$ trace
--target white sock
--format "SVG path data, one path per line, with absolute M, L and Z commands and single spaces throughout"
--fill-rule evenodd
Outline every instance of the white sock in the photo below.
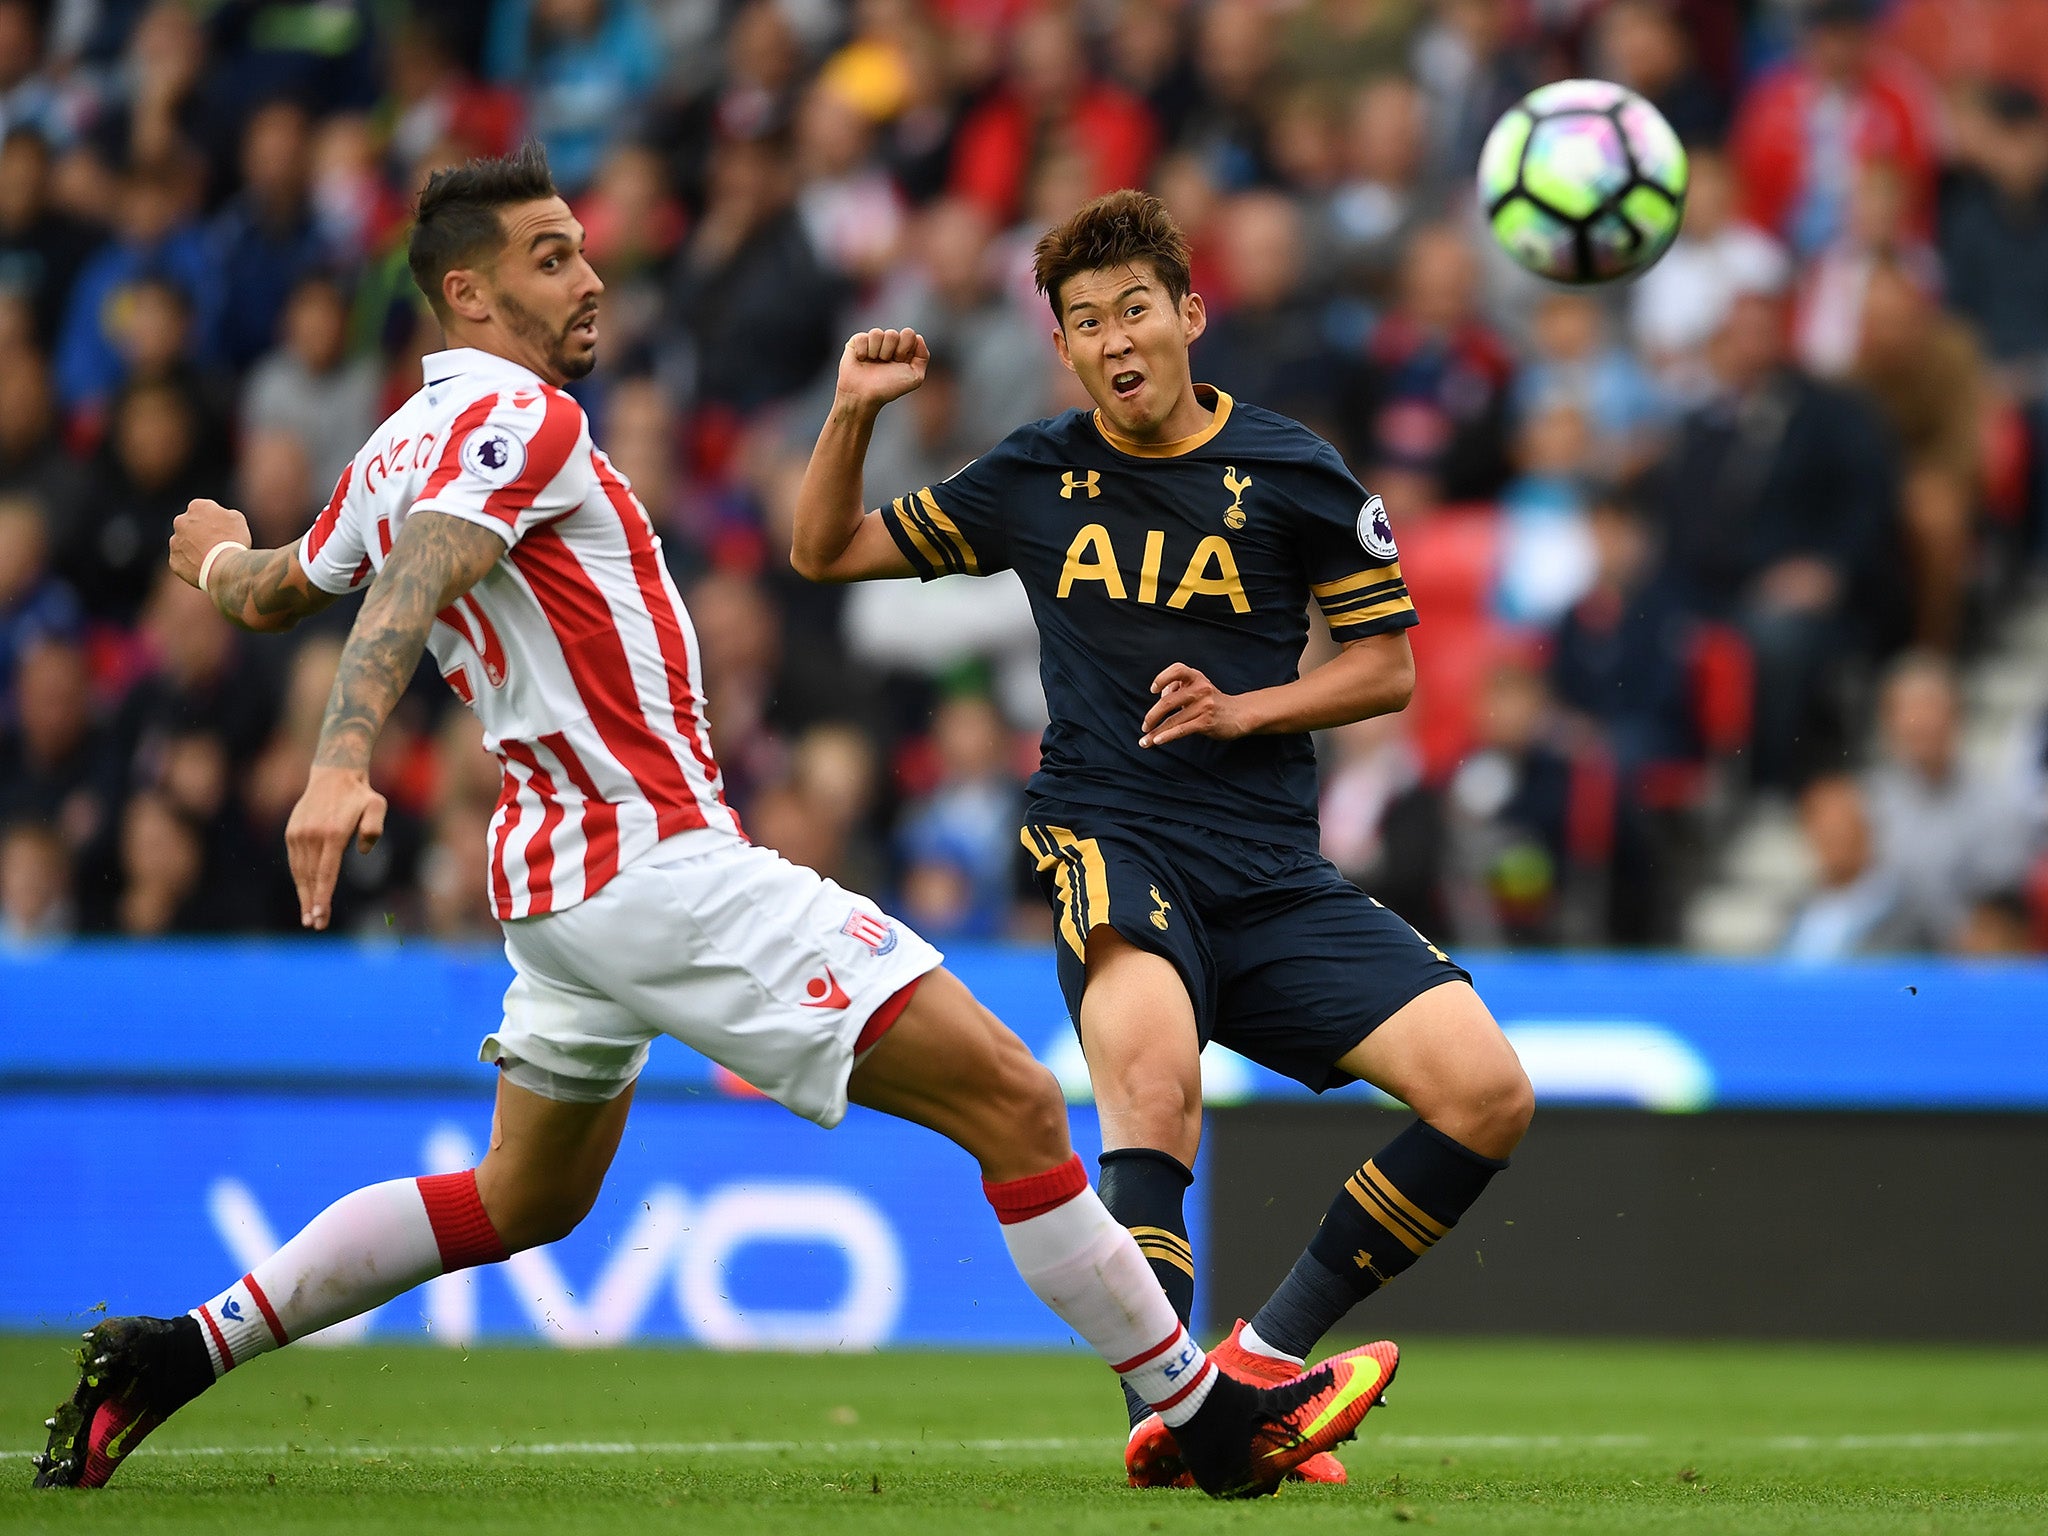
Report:
M 1305 1365 L 1305 1359 L 1293 1355 L 1265 1341 L 1256 1331 L 1252 1323 L 1246 1322 L 1239 1331 L 1238 1344 L 1250 1353 L 1292 1364 L 1298 1367 Z
M 997 1212 L 1012 1260 L 1032 1291 L 1095 1350 L 1170 1427 L 1184 1424 L 1201 1407 L 1214 1385 L 1217 1370 L 1181 1324 L 1131 1234 L 1113 1218 L 1090 1187 L 1078 1155 L 1058 1169 L 1026 1179 L 983 1186 Z
M 474 1172 L 395 1180 L 358 1189 L 330 1205 L 273 1255 L 190 1315 L 200 1322 L 216 1377 L 258 1355 L 369 1310 L 446 1271 L 504 1258 L 505 1252 L 476 1197 Z

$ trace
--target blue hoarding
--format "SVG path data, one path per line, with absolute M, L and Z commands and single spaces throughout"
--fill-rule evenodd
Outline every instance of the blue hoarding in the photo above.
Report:
M 0 958 L 0 1328 L 70 1326 L 91 1306 L 162 1312 L 197 1304 L 257 1261 L 337 1194 L 377 1179 L 470 1166 L 488 1131 L 491 1072 L 474 1061 L 510 972 L 492 950 L 255 943 L 75 946 Z M 435 1280 L 337 1337 L 532 1338 L 567 1346 L 658 1336 L 727 1347 L 868 1348 L 890 1343 L 1069 1345 L 1066 1332 L 1015 1279 L 970 1160 L 928 1133 L 857 1110 L 832 1133 L 792 1117 L 677 1044 L 656 1048 L 617 1163 L 596 1212 L 569 1240 L 481 1272 Z M 1606 1103 L 1669 1111 L 1722 1107 L 2048 1109 L 2048 966 L 1907 960 L 1825 968 L 1559 957 L 1477 959 L 1473 973 L 1548 1103 Z M 948 963 L 1085 1098 L 1086 1079 L 1045 952 L 987 948 L 954 952 Z M 1204 1061 L 1211 1102 L 1307 1096 L 1297 1085 L 1215 1050 Z M 1091 1160 L 1098 1144 L 1093 1111 L 1076 1104 L 1075 1142 Z
M 1545 1102 L 1616 1102 L 1666 1110 L 1746 1106 L 1851 1107 L 2048 1107 L 2048 964 L 1905 959 L 1821 967 L 1656 958 L 1467 956 L 1479 988 L 1520 1049 Z M 494 1024 L 509 969 L 496 951 L 282 942 L 146 946 L 80 945 L 0 959 L 0 1089 L 80 1083 L 276 1086 L 306 1080 L 355 1090 L 454 1091 L 476 1081 L 475 1045 Z M 1086 1082 L 1046 951 L 972 946 L 950 954 L 951 967 L 1058 1071 L 1078 1100 Z M 716 1095 L 735 1086 L 683 1047 L 655 1050 L 643 1083 L 651 1095 Z M 1204 1083 L 1212 1103 L 1305 1094 L 1298 1086 L 1221 1052 L 1211 1052 Z

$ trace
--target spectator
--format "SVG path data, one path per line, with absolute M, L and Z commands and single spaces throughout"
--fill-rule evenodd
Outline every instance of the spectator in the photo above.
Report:
M 244 442 L 236 476 L 238 506 L 248 520 L 257 548 L 274 548 L 295 544 L 311 523 L 320 504 L 304 446 L 293 433 L 268 428 L 251 434 Z
M 48 371 L 42 356 L 20 348 L 0 354 L 0 494 L 23 495 L 37 499 L 60 534 L 68 528 L 85 492 L 84 472 L 60 444 L 56 430 L 56 415 Z
M 1845 227 L 1854 171 L 1875 159 L 1893 162 L 1901 177 L 1907 229 L 1924 234 L 1931 226 L 1936 130 L 1933 105 L 1909 68 L 1883 51 L 1871 34 L 1875 0 L 1812 0 L 1803 13 L 1797 57 L 1755 82 L 1744 99 L 1735 124 L 1732 147 L 1746 197 L 1745 215 L 1805 256 L 1823 250 Z
M 1632 285 L 1631 310 L 1633 338 L 1666 393 L 1691 403 L 1712 389 L 1704 352 L 1739 294 L 1778 294 L 1788 286 L 1792 269 L 1786 252 L 1774 238 L 1738 216 L 1739 194 L 1728 159 L 1718 151 L 1695 148 L 1690 153 L 1690 182 L 1681 233 L 1664 257 Z
M 1406 69 L 1427 7 L 1418 0 L 1306 0 L 1288 15 L 1282 43 L 1286 71 L 1291 78 L 1341 90 L 1366 81 L 1395 76 Z
M 1486 684 L 1477 749 L 1457 766 L 1447 792 L 1447 878 L 1449 918 L 1458 943 L 1469 945 L 1555 944 L 1569 935 L 1566 913 L 1568 840 L 1573 790 L 1573 764 L 1555 742 L 1552 704 L 1541 673 L 1522 659 L 1507 657 L 1498 662 Z
M 314 117 L 372 108 L 378 96 L 376 26 L 370 0 L 324 0 L 320 25 L 308 25 L 296 0 L 244 0 L 214 16 L 210 31 L 216 57 L 208 72 L 210 80 L 237 107 L 233 118 L 239 124 L 241 104 L 275 100 L 295 101 Z
M 55 343 L 74 278 L 98 242 L 96 232 L 54 208 L 50 194 L 50 151 L 41 131 L 27 125 L 10 129 L 0 144 L 0 290 L 20 297 L 30 305 L 36 325 L 35 345 L 43 350 Z
M 1635 356 L 1611 337 L 1600 304 L 1582 292 L 1550 292 L 1539 301 L 1532 330 L 1533 352 L 1515 381 L 1514 404 L 1522 418 L 1563 405 L 1577 412 L 1590 436 L 1589 462 L 1599 475 L 1616 480 L 1629 480 L 1652 460 L 1663 415 L 1655 386 Z
M 1753 775 L 1765 787 L 1790 788 L 1845 750 L 1844 727 L 1834 704 L 1842 661 L 1874 653 L 1895 629 L 1895 597 L 1886 550 L 1898 527 L 1898 474 L 1880 422 L 1857 398 L 1802 374 L 1787 360 L 1782 305 L 1770 298 L 1738 298 L 1710 348 L 1718 393 L 1686 414 L 1654 478 L 1653 497 L 1678 598 L 1695 614 L 1741 624 L 1755 653 L 1758 683 Z
M 33 641 L 44 636 L 72 638 L 82 629 L 80 603 L 69 587 L 49 573 L 49 536 L 43 508 L 28 498 L 0 496 L 0 723 L 13 715 L 13 682 L 17 659 Z
M 323 495 L 334 485 L 376 423 L 381 379 L 376 360 L 347 352 L 347 298 L 335 278 L 318 272 L 304 276 L 290 293 L 282 315 L 280 345 L 250 371 L 242 393 L 241 424 L 243 433 L 285 432 L 297 439 L 308 456 L 311 482 Z
M 1198 376 L 1232 395 L 1294 417 L 1329 436 L 1337 435 L 1331 407 L 1338 379 L 1338 360 L 1324 340 L 1321 313 L 1305 289 L 1302 219 L 1294 202 L 1276 191 L 1241 193 L 1227 200 L 1220 212 L 1224 284 L 1232 299 L 1212 319 L 1196 346 L 1193 365 Z
M 709 203 L 679 261 L 671 293 L 670 315 L 688 346 L 687 365 L 699 399 L 743 414 L 787 398 L 811 380 L 844 343 L 837 320 L 843 290 L 823 262 L 793 204 L 792 170 L 786 150 L 773 141 L 729 141 L 719 148 L 712 163 Z
M 905 227 L 905 203 L 894 183 L 875 158 L 873 127 L 851 99 L 836 87 L 820 81 L 806 93 L 798 115 L 796 141 L 800 179 L 797 206 L 815 248 L 832 269 L 864 289 L 882 277 L 895 256 Z
M 1973 903 L 1951 946 L 1952 953 L 1978 958 L 2013 958 L 2039 955 L 2041 946 L 2035 935 L 2033 919 L 2024 891 L 2012 890 L 1992 893 L 1979 898 Z
M 297 281 L 321 262 L 324 248 L 309 205 L 310 125 L 304 109 L 289 101 L 272 101 L 254 110 L 244 127 L 241 151 L 242 188 L 207 231 L 214 279 L 231 299 L 215 308 L 213 331 L 203 351 L 240 371 L 272 348 L 280 316 Z
M 1424 765 L 1404 714 L 1393 714 L 1355 722 L 1325 734 L 1326 763 L 1320 798 L 1322 852 L 1343 874 L 1425 933 L 1446 931 L 1442 889 L 1445 835 L 1442 796 L 1424 779 Z
M 1525 50 L 1513 46 L 1513 20 L 1507 0 L 1439 0 L 1434 19 L 1418 39 L 1413 54 L 1413 69 L 1431 103 L 1430 183 L 1437 189 L 1468 182 L 1486 135 L 1500 116 L 1538 82 L 1530 70 Z
M 130 799 L 123 812 L 119 847 L 121 886 L 113 920 L 118 933 L 130 938 L 145 938 L 205 930 L 204 853 L 200 833 L 165 794 L 149 789 Z
M 1728 106 L 1694 62 L 1692 43 L 1674 0 L 1612 0 L 1595 16 L 1593 45 L 1594 73 L 1635 90 L 1657 108 L 1684 144 L 1718 146 L 1727 132 Z
M 1595 552 L 1586 517 L 1586 488 L 1589 481 L 1589 444 L 1585 418 L 1573 404 L 1551 404 L 1531 417 L 1517 435 L 1518 474 L 1501 493 L 1501 543 L 1494 607 L 1510 624 L 1549 627 L 1586 593 L 1594 577 Z
M 1347 411 L 1354 460 L 1367 463 L 1393 461 L 1436 477 L 1444 501 L 1488 500 L 1500 490 L 1506 475 L 1506 408 L 1513 370 L 1512 354 L 1477 314 L 1477 262 L 1471 246 L 1453 226 L 1438 223 L 1415 232 L 1403 260 L 1398 301 L 1372 334 Z
M 1901 490 L 1901 527 L 1909 558 L 1915 641 L 1925 647 L 1952 652 L 1960 641 L 1974 553 L 1986 390 L 1980 353 L 1966 325 L 1941 311 L 1918 283 L 1898 265 L 1886 263 L 1870 272 L 1862 308 L 1862 330 L 1854 378 L 1874 399 L 1899 448 L 1904 474 Z
M 1863 308 L 1874 271 L 1881 263 L 1910 278 L 1930 294 L 1940 291 L 1940 267 L 1931 247 L 1904 227 L 1901 179 L 1892 165 L 1879 161 L 1860 166 L 1852 178 L 1846 222 L 1839 238 L 1807 263 L 1799 285 L 1799 302 L 1795 319 L 1796 349 L 1803 365 L 1818 376 L 1838 379 L 1854 367 L 1863 335 Z
M 992 225 L 978 204 L 950 197 L 934 203 L 922 213 L 908 245 L 912 258 L 871 308 L 871 323 L 915 327 L 948 362 L 958 382 L 956 438 L 974 455 L 998 442 L 1020 423 L 1050 414 L 1050 379 L 1055 367 L 1046 333 L 1051 325 L 1020 315 L 1002 293 L 991 247 Z M 876 496 L 895 495 L 929 482 L 883 480 L 878 471 L 870 486 Z M 890 434 L 889 412 L 877 424 L 878 435 Z M 964 459 L 948 466 L 944 474 L 960 467 Z
M 642 144 L 624 144 L 610 153 L 589 193 L 576 206 L 586 232 L 586 253 L 606 283 L 605 305 L 606 343 L 613 370 L 640 363 L 659 321 L 664 285 L 688 223 L 683 208 L 669 192 L 659 153 Z
M 84 857 L 107 831 L 115 799 L 109 780 L 108 736 L 93 718 L 91 684 L 83 650 L 74 638 L 45 635 L 27 642 L 18 654 L 11 677 L 15 706 L 12 724 L 0 729 L 0 823 L 27 821 L 56 828 L 74 856 Z
M 1549 679 L 1560 704 L 1588 722 L 1614 757 L 1626 785 L 1650 764 L 1687 759 L 1694 755 L 1687 671 L 1690 627 L 1680 609 L 1660 583 L 1654 537 L 1643 510 L 1629 498 L 1610 489 L 1592 497 L 1587 522 L 1593 556 L 1591 587 L 1561 620 L 1555 633 Z
M 1001 85 L 962 121 L 954 146 L 950 189 L 978 205 L 998 227 L 1006 225 L 1024 211 L 1027 190 L 1039 158 L 1061 151 L 1078 155 L 1087 167 L 1088 196 L 1141 182 L 1156 147 L 1156 130 L 1142 102 L 1118 86 L 1090 77 L 1087 65 L 1092 51 L 1085 46 L 1076 17 L 1063 8 L 1046 7 L 1030 11 L 1018 22 L 1010 42 L 1010 60 Z
M 1950 304 L 1973 325 L 1988 355 L 2017 377 L 2014 382 L 2024 396 L 2037 397 L 2048 387 L 2048 119 L 2039 96 L 2019 86 L 2002 86 L 1966 97 L 1956 118 L 1967 156 L 1945 187 L 1940 218 L 1940 246 Z
M 73 930 L 76 921 L 71 891 L 71 861 L 64 840 L 54 828 L 29 820 L 0 825 L 0 952 L 32 947 L 62 938 Z
M 663 68 L 659 38 L 638 0 L 495 0 L 487 49 L 487 74 L 495 84 L 522 89 L 528 103 L 528 126 L 546 147 L 557 185 L 573 196 L 594 180 L 608 146 L 631 131 Z
M 824 828 L 832 853 L 829 861 L 812 866 L 852 890 L 881 890 L 888 885 L 886 861 L 870 825 L 878 794 L 878 767 L 873 743 L 857 726 L 842 722 L 826 722 L 806 729 L 793 748 L 789 784 Z
M 481 84 L 464 67 L 447 19 L 413 11 L 396 28 L 386 55 L 387 109 L 390 115 L 388 148 L 393 164 L 408 168 L 436 144 L 451 138 L 471 145 L 477 155 L 500 156 L 515 148 L 523 114 L 520 98 L 512 91 Z
M 1895 877 L 1872 861 L 1870 824 L 1862 790 L 1852 776 L 1833 774 L 1814 779 L 1801 794 L 1799 804 L 1801 826 L 1815 874 L 1816 890 L 1801 904 L 1780 949 L 1789 960 L 1824 962 L 1906 948 L 1912 943 Z
M 943 702 L 935 715 L 932 736 L 941 773 L 933 793 L 907 809 L 901 838 L 905 872 L 902 888 L 905 918 L 922 932 L 945 939 L 994 938 L 1006 931 L 1023 791 L 1015 771 L 1008 729 L 992 702 L 983 695 L 960 695 Z
M 10 136 L 18 129 L 27 129 L 48 138 L 60 134 L 66 126 L 63 97 L 55 81 L 42 68 L 44 53 L 42 11 L 29 0 L 0 0 L 0 136 Z
M 163 166 L 198 156 L 196 197 L 211 199 L 226 193 L 244 100 L 209 62 L 207 38 L 197 9 L 178 0 L 155 0 L 143 13 L 128 37 L 122 67 L 106 73 L 112 97 L 89 126 L 93 158 L 106 167 Z M 84 217 L 104 218 L 108 202 L 73 208 Z
M 1143 101 L 1156 127 L 1161 145 L 1180 142 L 1193 118 L 1204 108 L 1203 93 L 1189 56 L 1187 31 L 1181 11 L 1171 0 L 1124 0 L 1115 7 L 1107 38 L 1110 71 L 1117 82 Z
M 1897 884 L 1906 945 L 1938 950 L 1955 944 L 1975 901 L 2020 885 L 2034 848 L 2024 813 L 1997 778 L 1963 763 L 1961 756 L 1961 703 L 1959 683 L 1950 663 L 1928 652 L 1912 652 L 1899 659 L 1885 681 L 1879 708 L 1881 760 L 1865 779 L 1879 867 Z
M 1328 199 L 1318 229 L 1332 244 L 1329 254 L 1339 288 L 1377 305 L 1391 299 L 1401 251 L 1427 209 L 1420 182 L 1427 139 L 1427 104 L 1420 90 L 1406 77 L 1388 74 L 1360 87 L 1348 106 L 1342 147 L 1340 183 Z
M 187 157 L 136 165 L 120 181 L 116 236 L 82 268 L 71 292 L 56 354 L 55 371 L 60 400 L 70 412 L 102 409 L 118 388 L 126 370 L 112 326 L 123 314 L 122 296 L 131 285 L 145 278 L 162 278 L 181 286 L 198 318 L 200 334 L 210 334 L 218 292 L 211 256 L 203 230 L 193 218 L 198 192 L 198 166 Z
M 131 386 L 116 400 L 109 432 L 94 474 L 92 489 L 58 552 L 58 568 L 72 581 L 93 616 L 121 622 L 131 621 L 162 571 L 172 523 L 190 499 L 219 486 L 207 479 L 199 456 L 201 424 L 194 403 L 172 382 L 152 382 Z
M 501 934 L 476 860 L 486 844 L 488 827 L 501 780 L 498 760 L 483 749 L 481 724 L 468 710 L 447 710 L 436 741 L 437 779 L 427 840 L 418 865 L 422 923 L 428 933 L 444 940 L 497 940 Z
M 110 330 L 123 363 L 123 390 L 131 391 L 144 385 L 160 385 L 176 390 L 191 409 L 196 428 L 195 473 L 211 481 L 225 475 L 230 448 L 233 390 L 230 373 L 195 359 L 194 314 L 189 294 L 175 282 L 151 274 L 129 284 Z M 105 428 L 103 422 L 81 418 L 77 425 L 80 437 L 87 440 Z

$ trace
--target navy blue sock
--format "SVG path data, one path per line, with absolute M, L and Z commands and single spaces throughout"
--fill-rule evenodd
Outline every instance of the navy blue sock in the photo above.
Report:
M 1131 1232 L 1182 1324 L 1190 1323 L 1196 1271 L 1184 1216 L 1184 1197 L 1194 1178 L 1191 1170 L 1167 1152 L 1145 1148 L 1123 1148 L 1104 1152 L 1100 1159 L 1099 1196 L 1111 1215 Z M 1126 1386 L 1124 1390 L 1131 1423 L 1136 1425 L 1154 1410 Z
M 1349 1178 L 1295 1266 L 1251 1322 L 1261 1340 L 1302 1359 L 1355 1304 L 1412 1265 L 1469 1209 L 1506 1161 L 1483 1157 L 1418 1119 Z

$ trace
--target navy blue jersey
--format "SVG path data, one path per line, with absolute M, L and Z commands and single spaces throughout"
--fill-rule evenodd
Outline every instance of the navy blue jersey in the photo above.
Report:
M 1228 694 L 1242 693 L 1294 681 L 1308 632 L 1308 602 L 1313 596 L 1341 641 L 1397 630 L 1417 622 L 1383 504 L 1361 487 L 1329 444 L 1291 420 L 1197 385 L 1215 415 L 1204 431 L 1169 445 L 1141 445 L 1116 437 L 1093 412 L 1078 410 L 1023 427 L 949 479 L 898 498 L 881 512 L 892 536 L 921 577 L 1018 571 L 1041 634 L 1041 671 L 1050 716 L 1034 796 L 1144 813 L 1270 842 L 1314 848 L 1318 842 L 1315 757 L 1307 734 L 1252 736 L 1229 742 L 1194 736 L 1149 749 L 1138 744 L 1153 679 L 1172 662 L 1192 665 Z

